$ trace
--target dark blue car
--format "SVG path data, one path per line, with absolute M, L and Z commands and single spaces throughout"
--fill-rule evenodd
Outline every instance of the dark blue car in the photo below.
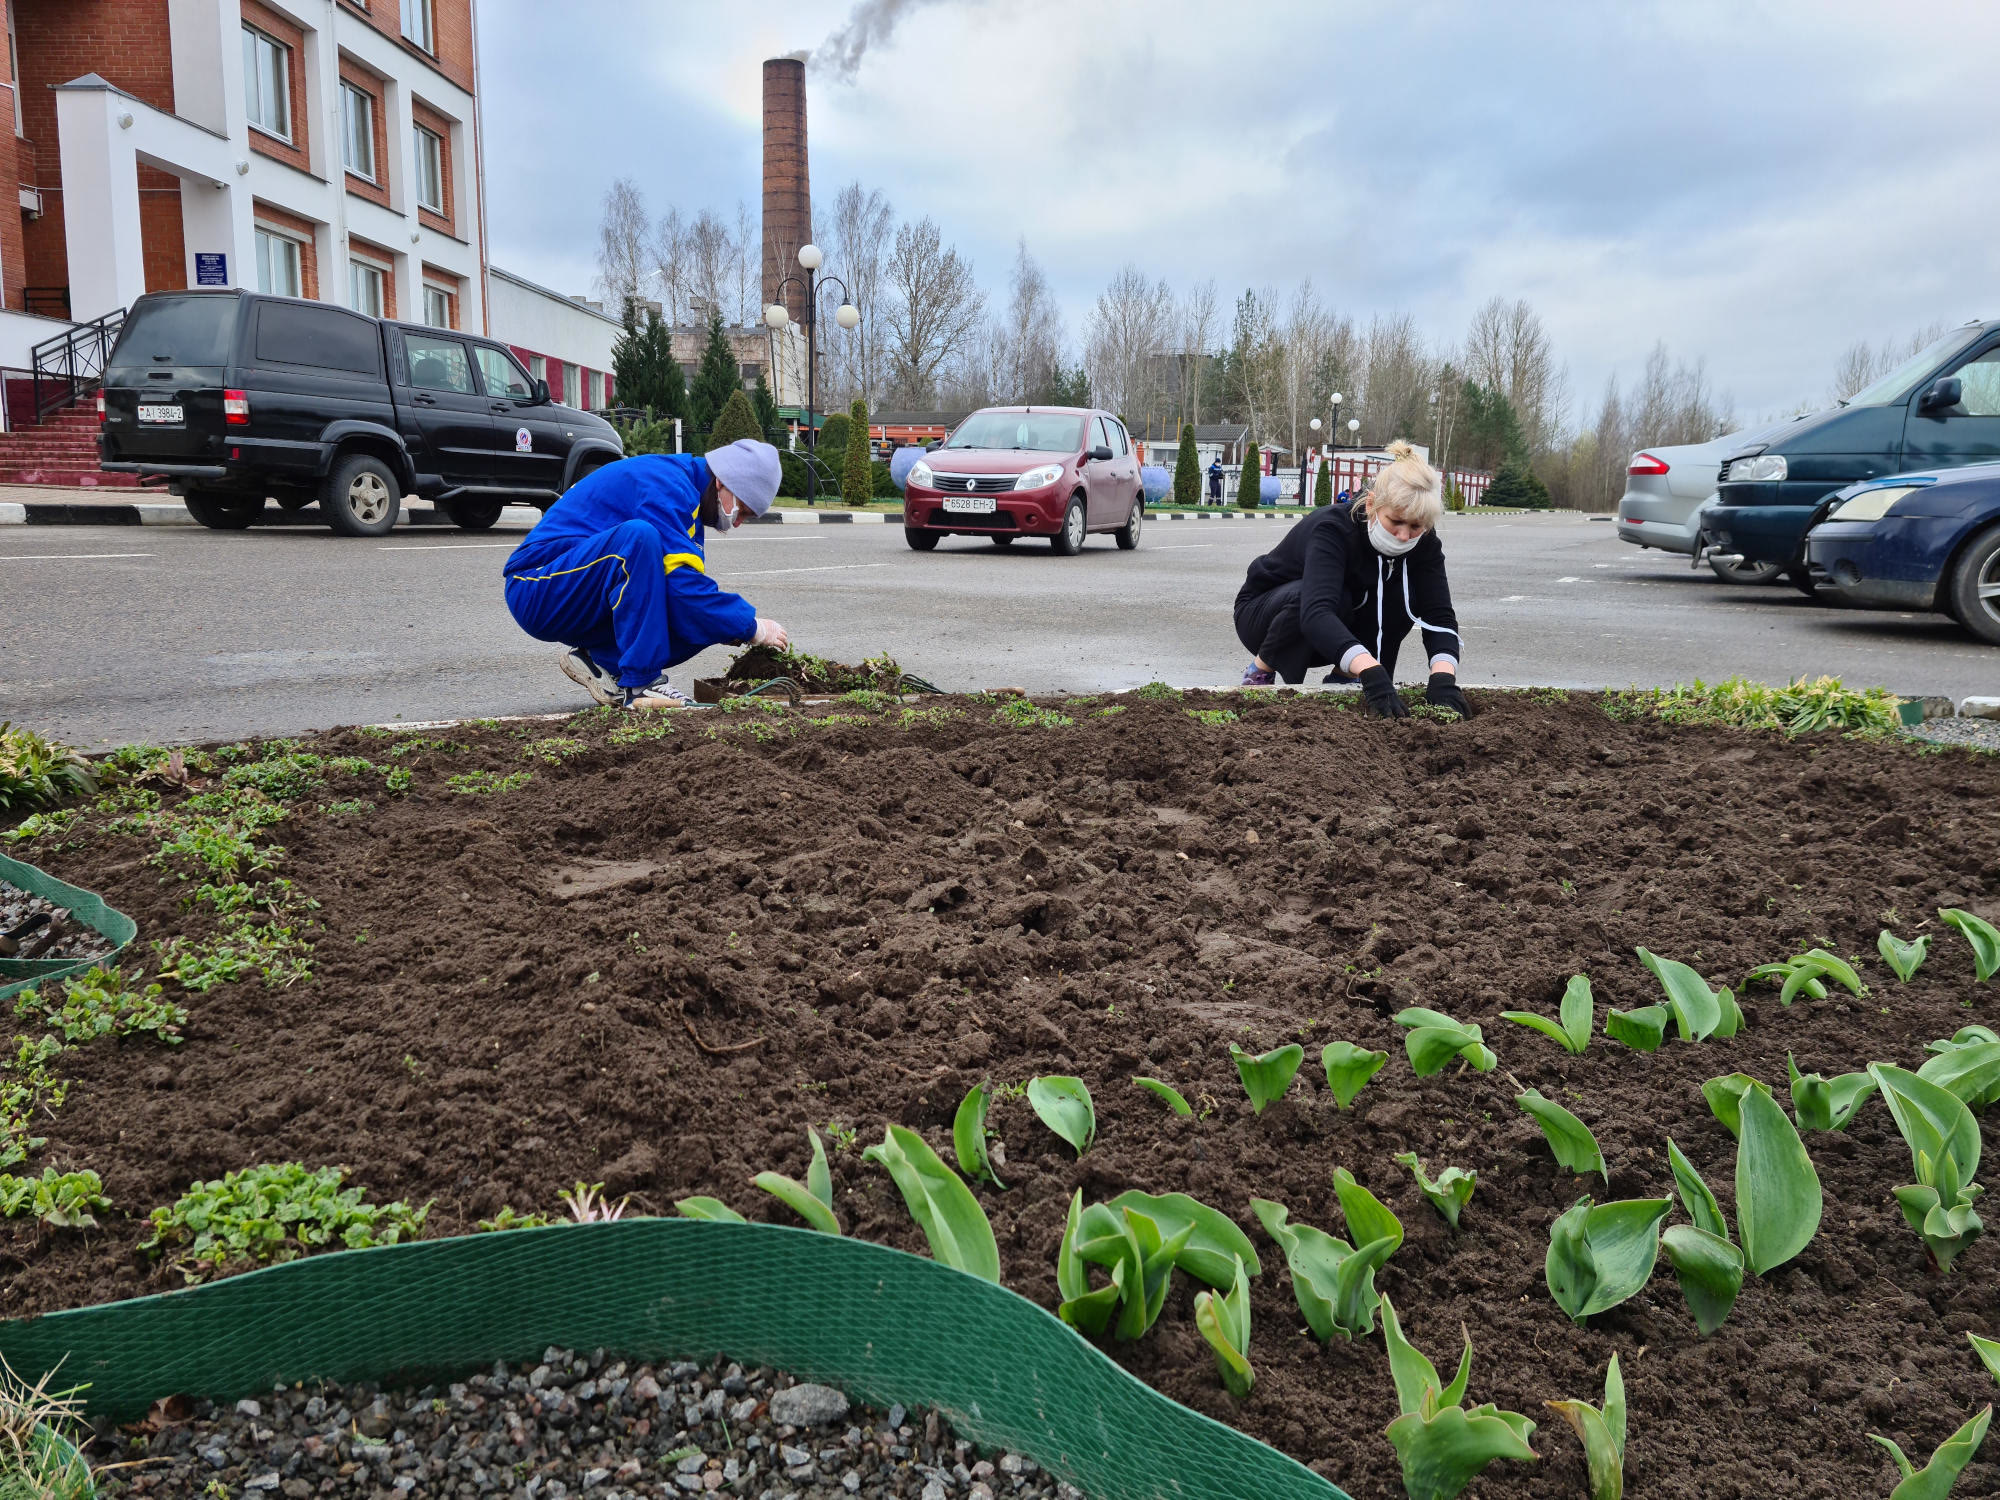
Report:
M 2000 320 L 1962 326 L 1832 409 L 1800 420 L 1764 441 L 1724 456 L 1715 503 L 1702 512 L 1703 541 L 1720 555 L 1787 567 L 1793 582 L 1811 593 L 1817 583 L 1807 571 L 1802 540 L 1822 500 L 1843 487 L 1888 476 L 2000 461 Z
M 1982 641 L 2000 646 L 2000 462 L 1963 468 L 1900 475 L 1846 487 L 1814 511 L 1826 513 L 1809 530 L 1805 544 L 1811 580 L 1837 599 L 1865 606 L 1949 613 Z

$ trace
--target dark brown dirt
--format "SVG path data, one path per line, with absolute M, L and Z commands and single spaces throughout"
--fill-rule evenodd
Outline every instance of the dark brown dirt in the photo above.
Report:
M 298 816 L 275 831 L 287 874 L 320 903 L 316 981 L 281 993 L 242 983 L 196 997 L 183 1049 L 95 1043 L 67 1059 L 78 1085 L 39 1159 L 98 1169 L 119 1208 L 94 1235 L 11 1233 L 0 1312 L 11 1316 L 164 1288 L 134 1257 L 141 1216 L 197 1178 L 271 1159 L 347 1163 L 377 1198 L 437 1199 L 428 1233 L 462 1233 L 503 1205 L 543 1208 L 579 1177 L 661 1213 L 681 1194 L 715 1193 L 754 1217 L 785 1218 L 747 1179 L 763 1168 L 803 1175 L 807 1122 L 860 1133 L 833 1161 L 839 1215 L 852 1234 L 922 1249 L 889 1179 L 858 1154 L 888 1118 L 921 1130 L 948 1155 L 951 1113 L 969 1085 L 1076 1072 L 1096 1093 L 1099 1142 L 1079 1163 L 1018 1099 L 997 1106 L 1009 1191 L 983 1190 L 1011 1288 L 1052 1307 L 1054 1254 L 1069 1193 L 1187 1189 L 1253 1228 L 1248 1199 L 1278 1197 L 1303 1221 L 1343 1232 L 1329 1177 L 1347 1165 L 1401 1216 L 1409 1239 L 1380 1275 L 1418 1345 L 1444 1365 L 1465 1322 L 1476 1344 L 1470 1397 L 1534 1416 L 1540 1464 L 1496 1466 L 1472 1491 L 1488 1498 L 1584 1494 L 1581 1448 L 1543 1400 L 1598 1396 L 1608 1355 L 1621 1354 L 1630 1393 L 1629 1493 L 1672 1499 L 1885 1494 L 1894 1477 L 1871 1429 L 1923 1456 L 1996 1391 L 1963 1336 L 2000 1334 L 1999 1243 L 1980 1242 L 1940 1279 L 1889 1194 L 1912 1176 L 1906 1150 L 1878 1101 L 1845 1133 L 1807 1136 L 1827 1194 L 1822 1231 L 1797 1261 L 1747 1288 L 1725 1328 L 1700 1341 L 1665 1261 L 1640 1297 L 1574 1328 L 1542 1284 L 1548 1224 L 1588 1186 L 1557 1168 L 1505 1075 L 1566 1101 L 1599 1134 L 1617 1198 L 1671 1193 L 1664 1143 L 1673 1136 L 1731 1209 L 1733 1144 L 1699 1097 L 1701 1079 L 1741 1069 L 1783 1087 L 1786 1052 L 1830 1075 L 1882 1058 L 1915 1067 L 1927 1041 L 2000 1010 L 2000 984 L 1974 985 L 1967 946 L 1933 917 L 1944 903 L 2000 915 L 2000 760 L 1877 744 L 1611 722 L 1596 701 L 1488 697 L 1470 724 L 1375 723 L 1316 700 L 1242 703 L 1240 724 L 1195 725 L 1178 704 L 1122 699 L 1123 713 L 1035 731 L 989 724 L 989 704 L 945 725 L 838 724 L 791 733 L 784 716 L 688 714 L 658 743 L 611 746 L 600 718 L 567 730 L 592 746 L 506 796 L 449 796 L 449 773 L 521 767 L 523 728 L 454 732 L 471 750 L 413 757 L 415 787 L 367 817 Z M 1392 1389 L 1379 1338 L 1322 1348 L 1304 1334 L 1279 1254 L 1259 1239 L 1267 1270 L 1253 1290 L 1256 1390 L 1240 1407 L 1222 1393 L 1181 1279 L 1155 1332 L 1111 1353 L 1159 1389 L 1298 1455 L 1364 1500 L 1397 1495 Z M 1726 981 L 1813 942 L 1865 957 L 1869 995 L 1782 1007 L 1757 989 L 1743 1036 L 1641 1055 L 1598 1038 L 1581 1058 L 1496 1017 L 1504 1007 L 1553 1012 L 1567 975 L 1589 972 L 1601 1010 L 1658 997 L 1631 951 L 1640 942 Z M 1296 1038 L 1387 1048 L 1391 1062 L 1344 1115 L 1317 1079 L 1253 1118 L 1226 1051 Z M 35 858 L 137 916 L 144 938 L 205 929 L 123 837 Z M 1500 1072 L 1413 1078 L 1389 1015 L 1418 1002 L 1485 1025 Z M 1403 1149 L 1480 1174 L 1459 1234 L 1450 1234 L 1391 1157 Z M 1873 958 L 1881 924 L 1940 933 L 1928 965 L 1905 987 Z M 1204 1117 L 1178 1122 L 1128 1079 L 1139 1072 L 1175 1081 Z M 1988 1450 L 1957 1493 L 2000 1494 L 2000 1451 Z M 339 732 L 325 749 L 380 757 L 383 742 Z

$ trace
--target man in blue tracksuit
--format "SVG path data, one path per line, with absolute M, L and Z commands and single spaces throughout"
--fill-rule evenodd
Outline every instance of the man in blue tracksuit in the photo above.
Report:
M 518 624 L 534 638 L 570 646 L 561 669 L 602 704 L 633 709 L 675 708 L 691 701 L 668 683 L 666 671 L 718 642 L 787 648 L 787 634 L 775 621 L 758 618 L 747 600 L 719 588 L 706 572 L 705 539 L 709 529 L 721 534 L 768 510 L 779 484 L 780 464 L 776 449 L 746 438 L 701 456 L 641 455 L 604 466 L 577 483 L 550 509 L 505 562 L 505 603 Z

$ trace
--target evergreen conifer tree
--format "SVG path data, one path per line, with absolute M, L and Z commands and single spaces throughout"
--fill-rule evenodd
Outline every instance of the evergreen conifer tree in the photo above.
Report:
M 612 351 L 612 372 L 615 396 L 623 405 L 644 406 L 649 374 L 647 352 L 643 333 L 638 323 L 636 303 L 628 298 L 625 305 L 622 334 L 615 340 Z
M 856 399 L 850 409 L 845 457 L 841 472 L 841 495 L 849 506 L 861 506 L 874 496 L 874 479 L 866 401 Z
M 712 430 L 731 394 L 742 390 L 736 358 L 727 338 L 721 316 L 717 311 L 711 315 L 709 335 L 689 397 L 691 423 L 698 432 L 707 433 Z
M 1323 459 L 1319 469 L 1312 502 L 1315 507 L 1328 507 L 1332 505 L 1334 496 L 1331 462 Z
M 750 396 L 739 388 L 729 396 L 708 437 L 707 449 L 711 450 L 744 438 L 764 440 L 764 432 L 760 425 Z
M 1545 485 L 1532 471 L 1525 459 L 1510 457 L 1499 466 L 1483 500 L 1485 505 L 1527 509 L 1550 508 L 1551 498 Z
M 1240 473 L 1237 502 L 1241 509 L 1256 509 L 1260 503 L 1262 470 L 1261 458 L 1257 444 L 1252 441 L 1247 443 Z
M 688 418 L 687 390 L 683 372 L 673 353 L 671 328 L 657 315 L 649 310 L 642 332 L 645 349 L 644 364 L 649 383 L 640 404 L 650 407 L 658 418 Z
M 1194 507 L 1200 504 L 1202 477 L 1193 424 L 1184 423 L 1173 478 L 1173 499 L 1176 506 Z
M 776 442 L 780 423 L 777 405 L 761 369 L 759 369 L 751 396 L 752 405 L 766 441 Z

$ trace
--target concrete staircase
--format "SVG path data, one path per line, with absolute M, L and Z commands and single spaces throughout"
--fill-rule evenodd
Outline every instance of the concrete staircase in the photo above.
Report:
M 95 394 L 85 396 L 77 405 L 55 413 L 39 425 L 22 425 L 11 431 L 0 432 L 0 485 L 31 485 L 125 489 L 138 488 L 138 476 L 101 471 L 97 443 L 99 427 Z

